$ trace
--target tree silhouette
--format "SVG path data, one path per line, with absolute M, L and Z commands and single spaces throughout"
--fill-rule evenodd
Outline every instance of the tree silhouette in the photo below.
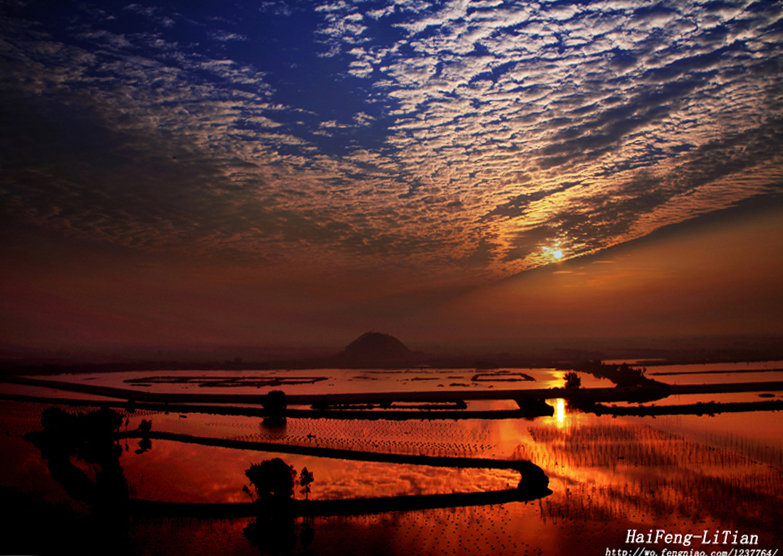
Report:
M 147 436 L 150 432 L 152 427 L 152 423 L 151 420 L 148 420 L 142 419 L 139 425 L 138 430 L 143 434 L 141 435 Z
M 50 407 L 43 411 L 41 419 L 43 430 L 31 432 L 25 435 L 25 439 L 32 442 L 40 451 L 47 464 L 50 474 L 72 496 L 104 508 L 124 506 L 129 497 L 128 486 L 120 462 L 121 448 L 114 435 L 123 423 L 123 416 L 106 407 L 89 413 L 70 413 L 56 407 Z M 78 460 L 94 469 L 94 479 L 86 474 L 83 469 L 74 464 Z
M 297 546 L 297 537 L 301 542 L 302 549 L 307 549 L 313 541 L 314 531 L 311 522 L 306 521 L 302 524 L 298 536 L 295 524 L 295 515 L 291 501 L 294 493 L 295 479 L 297 474 L 294 468 L 278 457 L 251 466 L 245 473 L 255 490 L 257 507 L 255 519 L 244 530 L 244 534 L 251 544 L 256 545 L 266 553 L 281 554 L 291 554 Z M 310 485 L 314 479 L 312 474 L 306 467 L 302 469 L 298 483 L 306 498 L 310 491 Z M 252 498 L 251 490 L 246 485 L 242 490 Z
M 293 467 L 288 465 L 279 457 L 250 466 L 245 472 L 256 492 L 259 501 L 265 502 L 280 503 L 290 501 L 293 497 L 296 472 Z
M 287 405 L 286 396 L 284 392 L 280 390 L 275 390 L 267 393 L 264 397 L 262 403 L 264 409 L 265 415 L 263 423 L 270 426 L 281 426 L 286 423 L 285 412 Z
M 581 388 L 581 379 L 576 372 L 571 371 L 564 375 L 565 381 L 565 389 L 569 390 L 573 390 Z
M 314 482 L 314 477 L 312 473 L 305 467 L 301 471 L 299 483 L 301 487 L 301 491 L 305 496 L 306 501 L 311 490 L 310 485 Z

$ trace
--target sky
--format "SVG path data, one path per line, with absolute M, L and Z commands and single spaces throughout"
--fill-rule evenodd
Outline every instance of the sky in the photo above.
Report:
M 51 2 L 0 0 L 0 240 L 5 269 L 0 277 L 0 348 L 4 353 L 82 350 L 266 348 L 342 346 L 367 329 L 383 330 L 421 347 L 450 342 L 506 346 L 542 338 L 783 335 L 783 264 L 783 3 L 754 1 L 652 2 L 355 1 L 351 2 Z

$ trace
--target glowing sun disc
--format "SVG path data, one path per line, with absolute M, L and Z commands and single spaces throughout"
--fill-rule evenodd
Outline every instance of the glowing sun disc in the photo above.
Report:
M 552 252 L 552 256 L 556 259 L 561 259 L 563 256 L 563 254 L 561 250 L 556 250 Z

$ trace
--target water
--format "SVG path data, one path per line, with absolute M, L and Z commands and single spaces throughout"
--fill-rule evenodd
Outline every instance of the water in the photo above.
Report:
M 779 381 L 783 379 L 783 361 L 764 361 L 762 362 L 750 362 L 674 365 L 660 365 L 647 368 L 647 375 L 651 378 L 670 384 L 682 385 L 699 384 Z
M 54 375 L 52 379 L 62 381 L 162 393 L 247 394 L 264 394 L 272 390 L 283 390 L 289 394 L 361 393 L 394 391 L 405 392 L 434 390 L 453 391 L 468 391 L 492 388 L 503 389 L 533 389 L 559 387 L 563 385 L 565 371 L 548 368 L 502 369 L 477 370 L 473 369 L 450 369 L 405 368 L 388 370 L 362 369 L 276 370 L 194 370 L 166 371 L 133 371 L 113 373 L 90 373 Z M 613 386 L 610 381 L 582 373 L 583 387 Z
M 152 421 L 152 431 L 179 433 L 184 440 L 153 440 L 144 450 L 138 438 L 121 439 L 120 463 L 132 497 L 173 502 L 243 502 L 250 498 L 241 488 L 249 483 L 244 473 L 251 464 L 279 456 L 299 472 L 306 466 L 315 477 L 309 497 L 314 500 L 497 490 L 516 486 L 520 474 L 508 469 L 462 469 L 358 461 L 201 445 L 185 440 L 194 437 L 401 454 L 498 459 L 528 459 L 547 473 L 552 494 L 535 501 L 383 513 L 363 516 L 294 518 L 288 523 L 275 523 L 271 537 L 264 522 L 251 517 L 224 519 L 133 515 L 123 528 L 129 550 L 142 553 L 210 553 L 251 554 L 279 552 L 337 554 L 605 554 L 607 548 L 623 548 L 628 530 L 664 529 L 677 533 L 724 529 L 759 535 L 759 548 L 782 548 L 783 418 L 781 412 L 763 411 L 702 416 L 616 417 L 579 413 L 562 400 L 551 400 L 555 415 L 533 419 L 402 420 L 289 419 L 284 427 L 267 427 L 258 418 L 139 410 L 126 414 L 122 430 L 135 431 L 143 419 Z M 142 372 L 93 375 L 66 375 L 69 380 L 166 392 L 183 391 L 262 392 L 277 388 L 297 393 L 478 388 L 469 380 L 478 372 L 471 369 L 403 369 L 393 372 L 327 370 L 323 371 L 242 371 L 225 373 L 236 381 L 233 386 L 200 386 L 198 381 L 149 382 L 149 387 L 126 381 L 146 377 L 220 377 L 221 371 Z M 21 435 L 40 428 L 40 413 L 48 405 L 7 401 L 0 405 L 1 488 L 25 491 L 55 508 L 67 507 L 74 515 L 88 515 L 89 507 L 73 497 L 53 478 L 39 450 Z M 757 363 L 722 366 L 650 367 L 648 371 L 684 372 L 704 383 L 728 382 L 723 375 L 700 371 L 777 369 L 778 361 L 763 367 Z M 531 375 L 535 381 L 493 383 L 496 388 L 545 388 L 562 385 L 562 372 L 549 369 L 506 370 Z M 284 386 L 249 386 L 242 381 L 286 376 L 327 379 Z M 760 399 L 755 393 L 708 396 L 713 399 Z M 605 382 L 583 375 L 583 386 L 605 386 Z M 691 403 L 695 397 L 682 396 L 658 404 Z M 506 407 L 504 401 L 486 401 L 488 408 Z M 760 380 L 780 380 L 773 371 Z M 407 380 L 420 377 L 436 380 Z

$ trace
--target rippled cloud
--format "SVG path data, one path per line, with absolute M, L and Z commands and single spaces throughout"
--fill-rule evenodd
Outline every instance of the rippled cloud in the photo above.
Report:
M 268 2 L 206 7 L 111 3 L 87 4 L 2 3 L 0 110 L 4 124 L 0 191 L 7 216 L 140 249 L 231 252 L 264 260 L 321 259 L 365 266 L 392 260 L 443 275 L 501 276 L 550 263 L 555 250 L 568 259 L 647 235 L 655 229 L 729 207 L 753 197 L 779 197 L 783 176 L 780 145 L 783 133 L 783 10 L 778 2 L 488 2 Z

